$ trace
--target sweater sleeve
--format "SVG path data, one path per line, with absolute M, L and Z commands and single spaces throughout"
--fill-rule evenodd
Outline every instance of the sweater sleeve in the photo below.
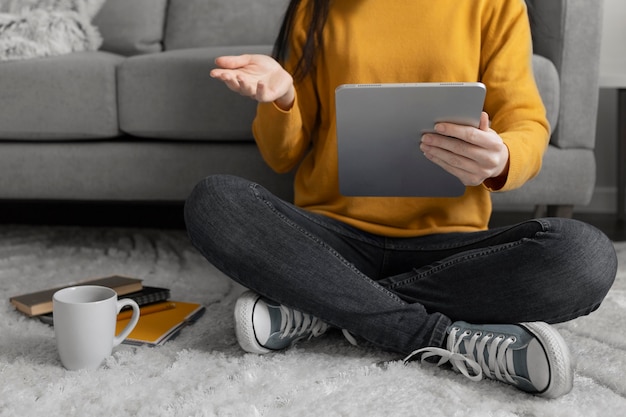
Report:
M 550 128 L 545 113 L 545 109 L 535 82 L 532 67 L 532 43 L 527 11 L 523 1 L 498 2 L 488 15 L 489 23 L 483 26 L 485 31 L 481 62 L 482 81 L 487 87 L 485 110 L 490 116 L 493 128 L 502 138 L 509 151 L 509 169 L 505 176 L 485 181 L 484 186 L 493 191 L 506 191 L 520 187 L 540 171 L 544 152 L 549 142 Z
M 267 164 L 275 171 L 279 173 L 287 172 L 294 168 L 301 159 L 308 142 L 301 129 L 302 123 L 298 106 L 298 95 L 293 108 L 288 111 L 283 111 L 273 103 L 260 103 L 257 108 L 257 113 L 253 125 L 253 134 L 261 155 Z

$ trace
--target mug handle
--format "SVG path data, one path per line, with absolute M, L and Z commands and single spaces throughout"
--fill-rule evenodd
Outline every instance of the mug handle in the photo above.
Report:
M 133 310 L 133 314 L 128 324 L 118 335 L 114 337 L 113 343 L 113 347 L 117 346 L 122 343 L 123 340 L 125 340 L 135 327 L 137 325 L 140 315 L 140 309 L 138 305 L 134 300 L 126 298 L 117 301 L 117 314 L 119 314 L 122 308 L 126 306 L 130 306 Z

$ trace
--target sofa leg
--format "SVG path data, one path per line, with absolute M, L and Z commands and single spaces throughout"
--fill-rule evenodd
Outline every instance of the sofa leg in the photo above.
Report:
M 574 206 L 572 205 L 556 205 L 552 206 L 548 206 L 548 216 L 553 217 L 572 218 L 573 214 Z
M 533 218 L 542 218 L 547 216 L 547 206 L 545 205 L 536 205 L 535 208 L 533 215 Z
M 535 218 L 548 217 L 553 217 L 572 218 L 574 206 L 572 205 L 538 205 L 535 207 L 534 216 Z

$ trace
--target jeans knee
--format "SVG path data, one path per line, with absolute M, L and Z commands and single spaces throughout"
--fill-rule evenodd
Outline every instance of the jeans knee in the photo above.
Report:
M 597 230 L 598 236 L 596 243 L 596 261 L 594 269 L 598 270 L 596 274 L 596 290 L 603 300 L 615 281 L 618 265 L 618 261 L 614 243 L 603 233 Z
M 204 230 L 211 227 L 211 224 L 218 224 L 222 222 L 220 218 L 236 209 L 237 204 L 233 195 L 236 195 L 237 184 L 241 184 L 245 181 L 236 177 L 225 175 L 214 175 L 205 178 L 196 185 L 186 200 L 184 206 L 184 219 L 187 231 L 193 243 L 199 234 Z
M 569 256 L 574 257 L 578 257 L 577 263 L 578 273 L 583 277 L 582 286 L 578 290 L 584 291 L 590 302 L 595 304 L 596 309 L 605 297 L 615 281 L 617 270 L 617 256 L 613 242 L 602 232 L 593 226 L 583 223 L 579 223 L 578 233 L 574 236 L 569 236 L 569 239 L 574 239 L 577 249 L 570 252 Z
M 212 182 L 211 177 L 207 177 L 195 185 L 192 191 L 185 201 L 183 211 L 185 223 L 187 230 L 191 231 L 198 222 L 209 209 L 209 204 L 210 206 L 212 192 L 210 183 Z

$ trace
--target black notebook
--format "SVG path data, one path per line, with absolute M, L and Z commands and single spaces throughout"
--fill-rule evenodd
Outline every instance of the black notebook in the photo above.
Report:
M 170 290 L 165 288 L 158 287 L 144 286 L 142 290 L 124 295 L 117 298 L 129 298 L 135 301 L 139 306 L 143 306 L 168 300 L 170 297 Z M 53 325 L 53 313 L 49 313 L 39 316 L 41 321 L 47 324 Z M 128 306 L 126 306 L 122 311 L 132 308 Z

